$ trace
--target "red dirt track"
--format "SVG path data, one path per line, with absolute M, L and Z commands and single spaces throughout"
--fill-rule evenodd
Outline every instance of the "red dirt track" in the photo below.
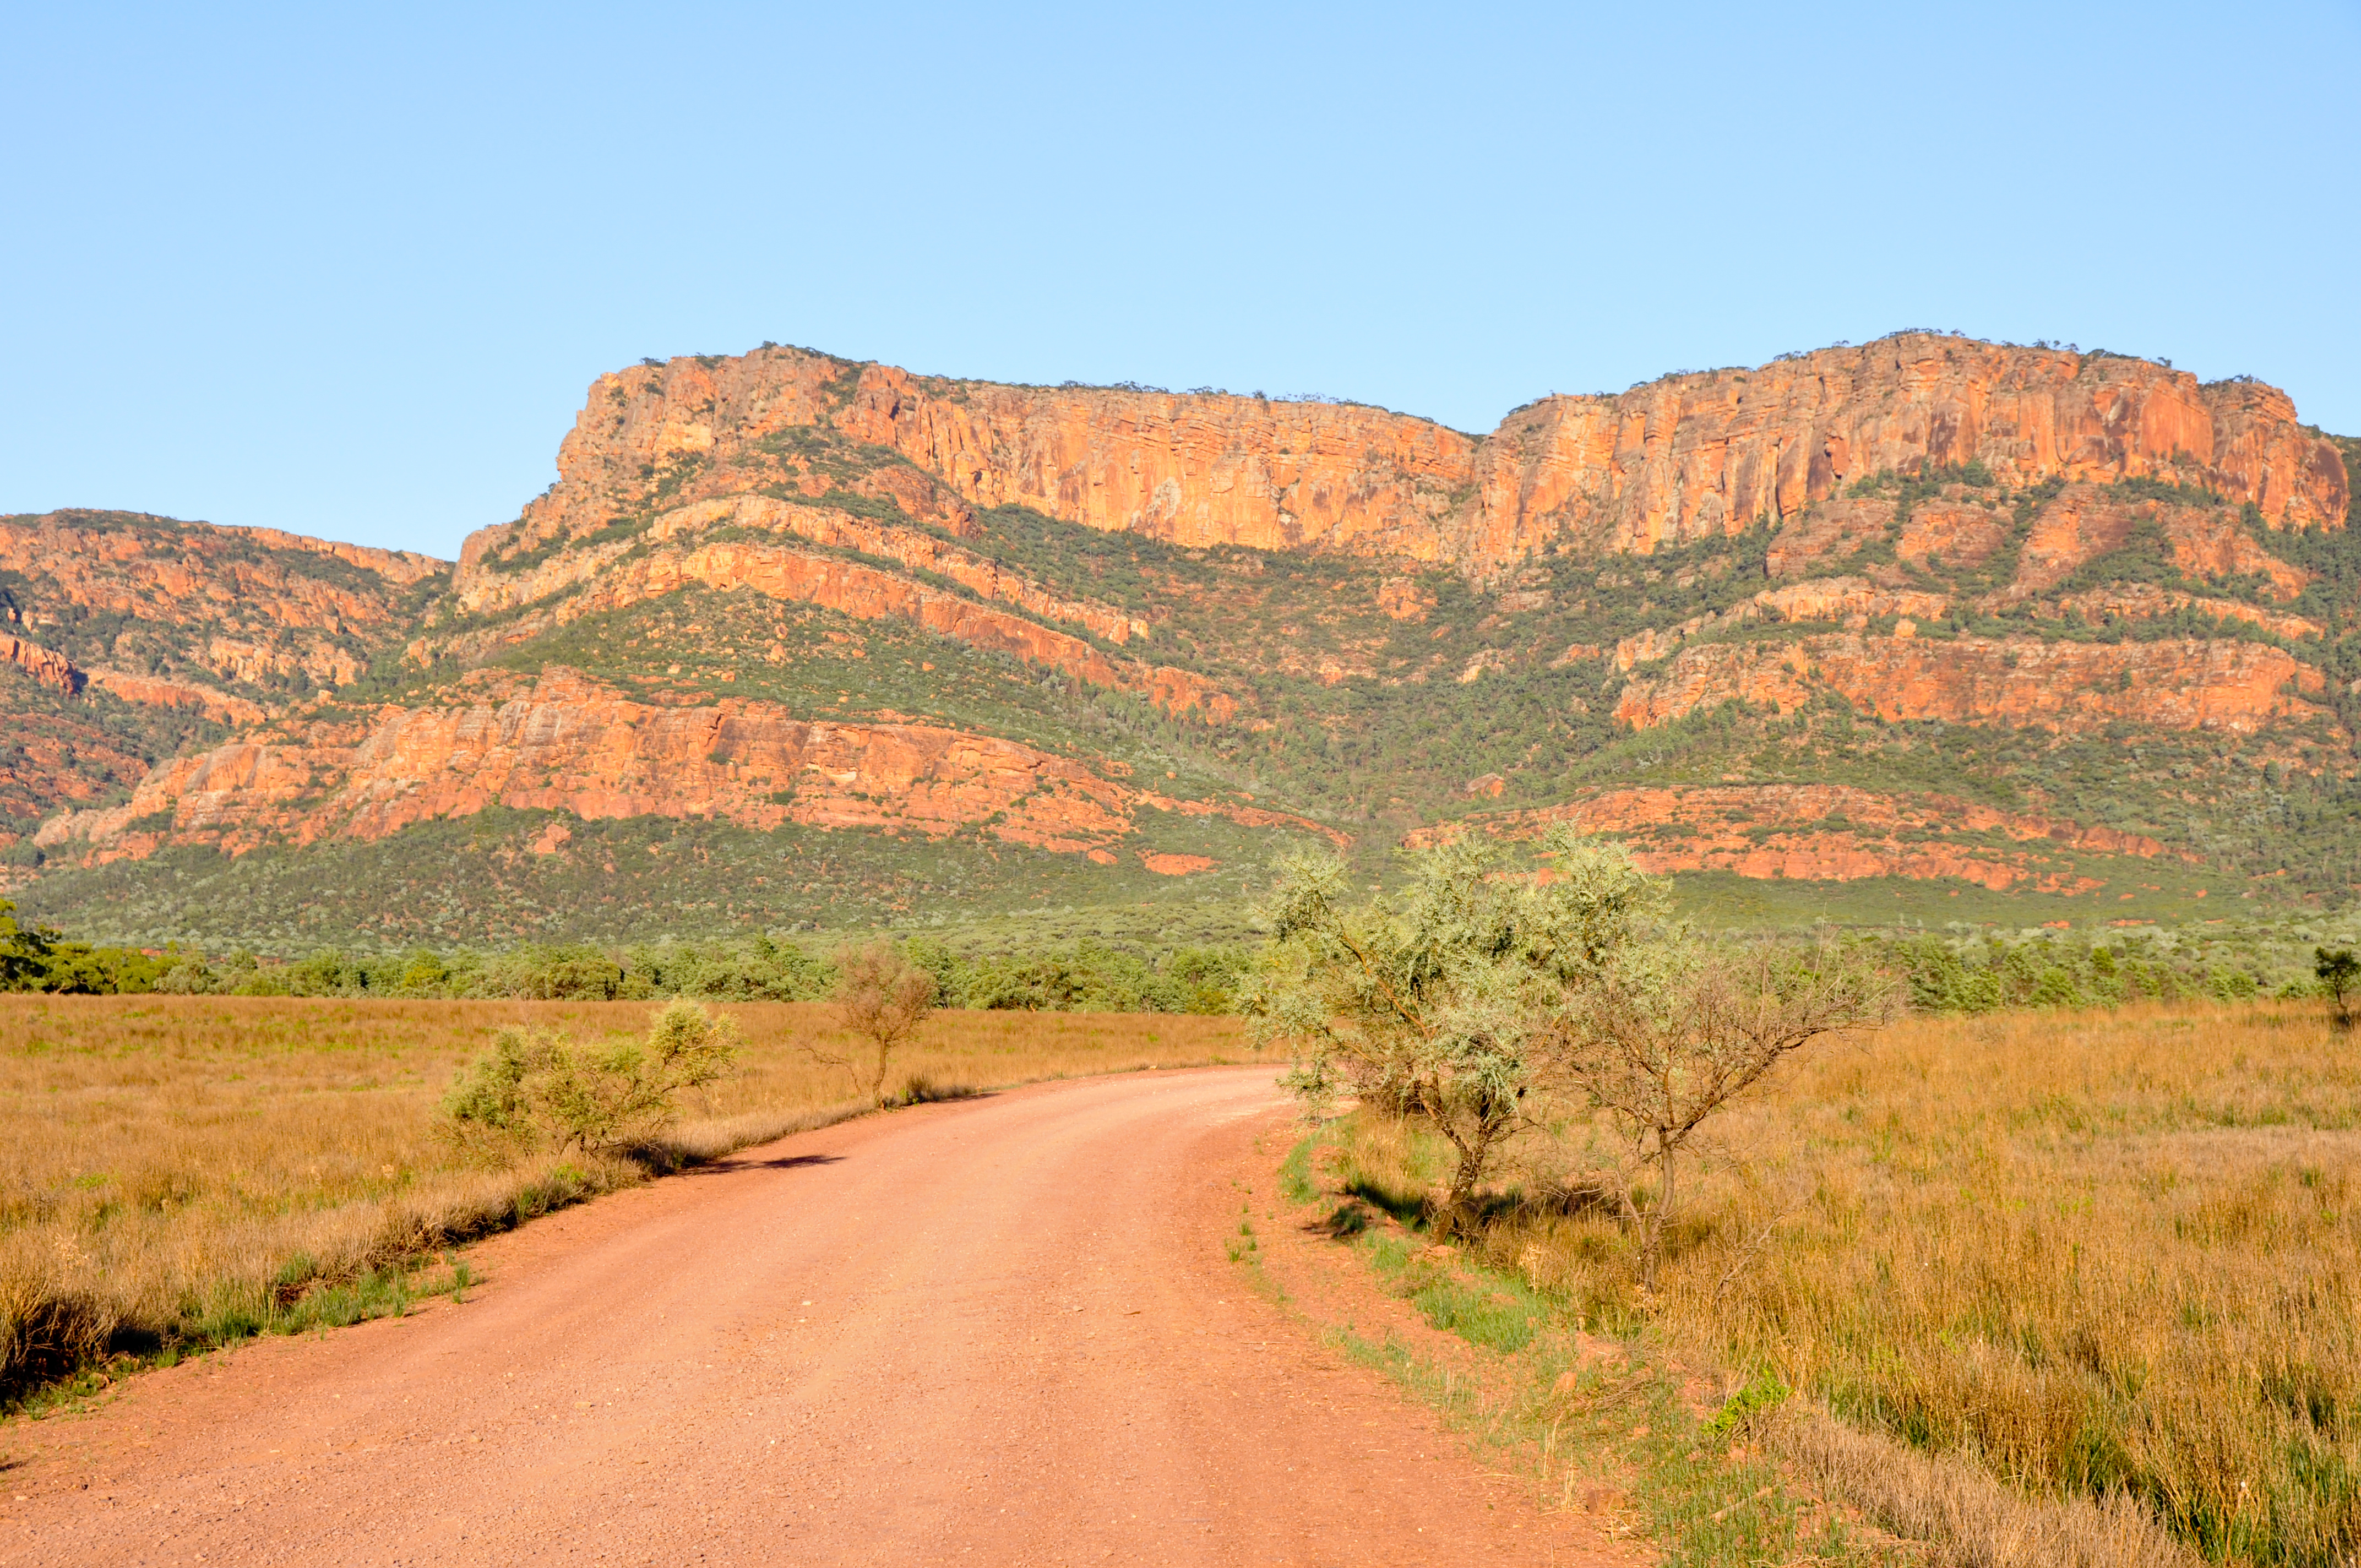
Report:
M 1225 1252 L 1250 1180 L 1262 1229 L 1270 1160 L 1291 1135 L 1267 1068 L 1145 1074 L 1047 1086 L 841 1124 L 552 1217 L 475 1251 L 488 1282 L 466 1301 L 309 1339 L 274 1340 L 136 1379 L 95 1414 L 17 1424 L 0 1440 L 18 1463 L 0 1482 L 0 1563 L 1594 1563 L 1595 1537 L 1477 1464 L 1378 1376 L 1345 1364 L 1260 1298 Z

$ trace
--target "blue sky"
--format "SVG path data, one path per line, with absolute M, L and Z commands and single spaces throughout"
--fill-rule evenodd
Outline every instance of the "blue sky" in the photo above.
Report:
M 1113 7 L 0 7 L 0 512 L 86 504 L 287 529 L 445 554 L 543 488 L 589 379 L 645 355 L 741 351 L 768 338 L 948 374 L 1032 381 L 1117 380 L 1354 396 L 1480 432 L 1521 401 L 1921 326 L 2160 356 L 2207 378 L 2248 372 L 2290 389 L 2307 420 L 2361 433 L 2361 5 L 2322 5 L 1200 7 L 1132 17 Z

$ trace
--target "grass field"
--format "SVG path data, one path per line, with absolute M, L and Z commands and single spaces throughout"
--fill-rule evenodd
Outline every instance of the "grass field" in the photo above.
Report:
M 1635 1285 L 1631 1245 L 1609 1216 L 1539 1204 L 1496 1224 L 1479 1244 L 1483 1262 L 1533 1285 L 1591 1332 L 1670 1352 L 1716 1370 L 1729 1387 L 1797 1390 L 1796 1412 L 1827 1411 L 1791 1428 L 1795 1455 L 1829 1485 L 1916 1534 L 1962 1512 L 1934 1493 L 1989 1476 L 2035 1508 L 2126 1498 L 2200 1557 L 2231 1563 L 2346 1564 L 2361 1548 L 2361 1054 L 2313 1003 L 2142 1006 L 2106 1013 L 1907 1020 L 1857 1048 L 1831 1048 L 1792 1073 L 1724 1127 L 1719 1167 L 1690 1195 L 1675 1256 L 1653 1298 Z M 1440 1159 L 1387 1124 L 1339 1127 L 1331 1179 L 1399 1209 L 1440 1179 Z M 1986 1508 L 1963 1532 L 2018 1530 L 2030 1515 Z M 2104 1509 L 2083 1508 L 2088 1535 L 2104 1535 Z M 1987 1540 L 1967 1561 L 2006 1563 Z
M 646 1176 L 645 1165 L 615 1159 L 542 1157 L 509 1169 L 465 1166 L 436 1136 L 437 1105 L 456 1069 L 508 1024 L 549 1024 L 588 1038 L 645 1029 L 649 1003 L 11 996 L 0 1000 L 0 1395 L 12 1398 L 114 1352 L 153 1354 L 371 1315 L 418 1286 L 412 1266 L 441 1246 Z M 947 1012 L 929 1020 L 889 1081 L 938 1095 L 1056 1077 L 1255 1058 L 1234 1021 L 1191 1016 Z M 673 1158 L 702 1158 L 851 1113 L 857 1099 L 844 1073 L 815 1064 L 801 1047 L 840 1045 L 823 1003 L 729 1005 L 748 1038 L 742 1071 L 691 1100 L 665 1144 Z

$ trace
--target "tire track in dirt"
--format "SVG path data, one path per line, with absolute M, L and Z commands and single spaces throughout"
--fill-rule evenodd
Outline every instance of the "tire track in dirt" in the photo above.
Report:
M 1142 1074 L 1027 1089 L 806 1133 L 537 1223 L 470 1255 L 489 1281 L 472 1299 L 305 1340 L 274 1340 L 139 1377 L 94 1414 L 20 1424 L 4 1441 L 21 1462 L 0 1488 L 1 1561 L 39 1563 L 1008 1563 L 1580 1564 L 1628 1561 L 1573 1517 L 1536 1512 L 1523 1488 L 1481 1471 L 1428 1414 L 1312 1341 L 1250 1291 L 1227 1255 L 1261 1133 L 1289 1136 L 1269 1068 Z

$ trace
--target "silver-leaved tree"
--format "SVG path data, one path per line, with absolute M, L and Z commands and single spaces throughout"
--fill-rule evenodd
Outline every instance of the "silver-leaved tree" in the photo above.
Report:
M 1471 1221 L 1480 1183 L 1513 1138 L 1607 1124 L 1623 1154 L 1589 1178 L 1612 1191 L 1639 1238 L 1641 1280 L 1653 1285 L 1677 1198 L 1681 1163 L 1704 1124 L 1810 1043 L 1875 1025 L 1891 1013 L 1893 991 L 1883 976 L 1835 943 L 1704 936 L 1670 918 L 1668 884 L 1642 872 L 1620 847 L 1591 843 L 1561 826 L 1544 836 L 1521 865 L 1500 843 L 1472 834 L 1411 854 L 1407 886 L 1352 901 L 1344 863 L 1309 855 L 1282 863 L 1268 912 L 1276 941 L 1271 965 L 1247 999 L 1256 1037 L 1290 1046 L 1296 1058 L 1288 1083 L 1319 1114 L 1341 1097 L 1424 1124 L 1448 1142 L 1457 1157 L 1435 1218 L 1445 1234 Z
M 1537 1124 L 1535 1094 L 1562 1074 L 1566 1014 L 1577 997 L 1597 984 L 1617 954 L 1662 922 L 1666 892 L 1618 849 L 1592 844 L 1559 828 L 1541 842 L 1545 871 L 1521 874 L 1497 841 L 1469 834 L 1412 855 L 1410 883 L 1398 894 L 1351 900 L 1347 871 L 1341 861 L 1308 855 L 1283 861 L 1268 912 L 1276 941 L 1272 966 L 1247 996 L 1252 1031 L 1260 1041 L 1287 1043 L 1297 1054 L 1290 1085 L 1317 1111 L 1342 1095 L 1426 1124 L 1450 1143 L 1457 1158 L 1437 1220 L 1446 1234 L 1467 1222 L 1479 1184 L 1508 1139 Z

